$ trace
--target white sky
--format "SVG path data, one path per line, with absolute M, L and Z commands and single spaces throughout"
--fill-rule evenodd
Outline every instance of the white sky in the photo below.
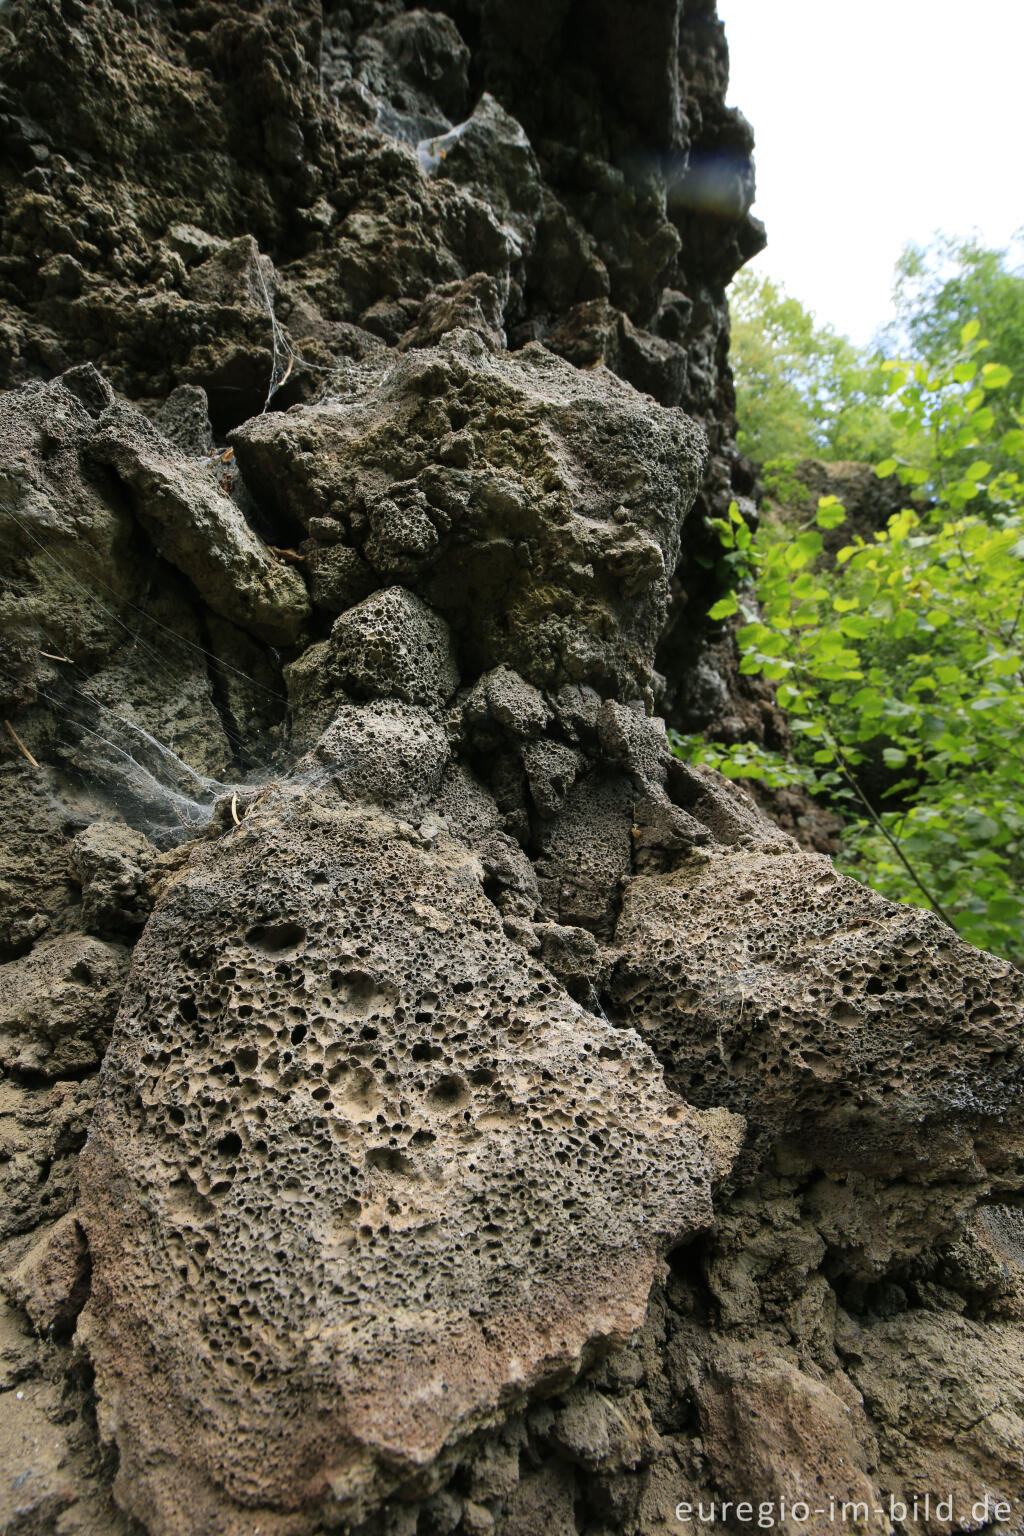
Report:
M 755 128 L 758 195 L 754 211 L 767 225 L 769 245 L 752 267 L 777 279 L 818 318 L 862 344 L 890 317 L 893 267 L 906 240 L 926 242 L 937 229 L 958 237 L 976 231 L 985 245 L 1004 246 L 1024 221 L 1024 0 L 759 0 L 717 0 L 732 55 L 729 104 L 739 107 Z

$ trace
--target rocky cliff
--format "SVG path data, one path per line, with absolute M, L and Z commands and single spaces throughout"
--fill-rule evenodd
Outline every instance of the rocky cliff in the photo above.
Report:
M 678 1506 L 753 1500 L 786 1532 L 834 1530 L 833 1499 L 855 1524 L 937 1532 L 1019 1520 L 1024 1506 L 1024 1081 L 1021 977 L 915 909 L 892 907 L 806 852 L 735 790 L 669 754 L 662 714 L 691 698 L 707 507 L 752 488 L 733 445 L 724 284 L 756 246 L 748 126 L 725 106 L 726 48 L 711 0 L 536 5 L 470 0 L 433 12 L 381 4 L 10 0 L 0 13 L 4 129 L 0 437 L 0 673 L 6 836 L 0 860 L 0 1530 L 21 1536 L 314 1536 L 607 1536 L 693 1530 Z

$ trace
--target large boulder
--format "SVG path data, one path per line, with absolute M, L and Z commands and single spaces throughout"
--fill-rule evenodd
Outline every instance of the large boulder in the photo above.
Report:
M 202 852 L 162 899 L 142 938 L 103 1077 L 103 1100 L 84 1159 L 80 1217 L 93 1259 L 92 1293 L 79 1330 L 96 1370 L 102 1428 L 119 1443 L 118 1498 L 158 1536 L 191 1532 L 312 1531 L 320 1520 L 352 1519 L 429 1469 L 443 1451 L 535 1391 L 571 1379 L 595 1346 L 624 1338 L 641 1324 L 661 1253 L 710 1224 L 713 1160 L 726 1144 L 664 1086 L 659 1066 L 637 1037 L 583 1012 L 503 931 L 476 859 L 451 838 L 422 836 L 380 814 L 340 806 L 332 790 L 271 796 L 229 839 Z

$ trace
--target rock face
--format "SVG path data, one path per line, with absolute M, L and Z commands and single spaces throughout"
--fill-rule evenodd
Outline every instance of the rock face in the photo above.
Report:
M 307 526 L 354 549 L 379 582 L 402 581 L 448 621 L 465 670 L 472 674 L 503 662 L 540 687 L 583 682 L 628 700 L 648 694 L 655 648 L 667 611 L 670 573 L 678 563 L 683 517 L 694 499 L 706 458 L 703 440 L 679 411 L 660 408 L 605 372 L 583 373 L 533 342 L 515 354 L 493 356 L 474 332 L 459 330 L 436 348 L 418 349 L 397 361 L 387 356 L 346 370 L 340 392 L 306 411 L 259 416 L 231 436 L 247 481 L 277 490 L 279 513 Z M 353 619 L 344 614 L 332 630 L 332 642 L 346 636 Z
M 4 138 L 0 345 L 0 678 L 6 837 L 0 868 L 0 1526 L 63 1536 L 318 1536 L 654 1536 L 688 1529 L 677 1506 L 765 1500 L 786 1532 L 833 1531 L 829 1500 L 866 1507 L 859 1526 L 888 1531 L 890 1500 L 932 1506 L 901 1524 L 937 1536 L 979 1527 L 978 1502 L 1006 1503 L 1006 1532 L 1024 1509 L 1024 1086 L 1020 976 L 914 909 L 892 907 L 802 849 L 737 790 L 671 757 L 660 709 L 713 690 L 693 634 L 706 508 L 752 487 L 733 447 L 723 283 L 756 245 L 747 124 L 725 106 L 725 44 L 711 3 L 451 3 L 435 13 L 390 2 L 189 5 L 10 0 L 0 11 Z M 781 728 L 767 700 L 746 700 L 762 731 Z

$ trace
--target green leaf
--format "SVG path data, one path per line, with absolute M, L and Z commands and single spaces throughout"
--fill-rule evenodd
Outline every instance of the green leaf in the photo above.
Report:
M 981 328 L 979 320 L 975 318 L 966 323 L 963 327 L 960 334 L 960 341 L 962 346 L 966 346 L 978 336 Z
M 895 458 L 887 458 L 875 466 L 875 472 L 878 477 L 882 478 L 886 478 L 897 472 L 898 464 Z
M 983 460 L 974 461 L 964 472 L 966 478 L 971 481 L 978 481 L 984 479 L 991 471 L 991 464 Z
M 898 768 L 903 766 L 908 762 L 908 757 L 907 753 L 900 749 L 894 748 L 885 748 L 882 755 L 885 765 L 891 768 Z
M 822 498 L 816 514 L 816 523 L 820 528 L 828 530 L 835 529 L 845 521 L 846 515 L 845 510 L 841 504 L 834 498 Z
M 738 612 L 738 603 L 735 593 L 729 593 L 713 605 L 708 611 L 708 617 L 713 620 L 719 620 L 724 619 Z
M 982 367 L 982 386 L 985 390 L 1002 388 L 1009 384 L 1013 376 L 1011 370 L 1003 364 L 988 363 Z

